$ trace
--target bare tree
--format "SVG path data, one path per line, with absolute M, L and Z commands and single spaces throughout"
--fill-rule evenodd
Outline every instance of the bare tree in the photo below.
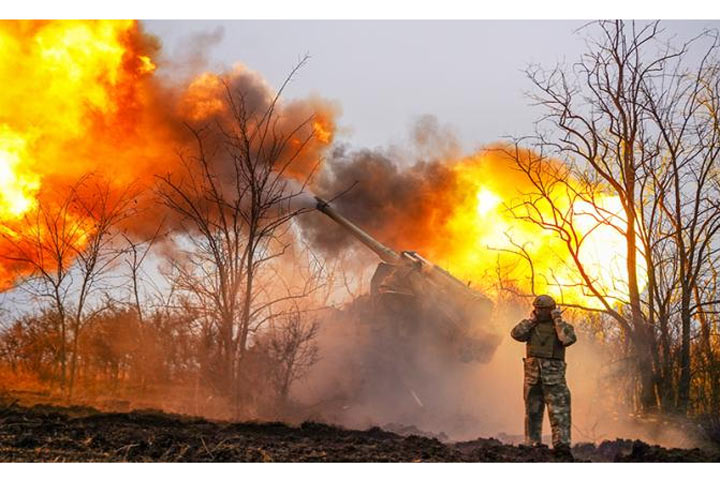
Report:
M 715 299 L 702 298 L 696 284 L 710 275 L 708 264 L 717 253 L 718 210 L 716 180 L 718 149 L 716 111 L 718 99 L 716 54 L 718 43 L 716 35 L 704 34 L 676 48 L 663 42 L 659 22 L 631 23 L 616 21 L 595 23 L 599 36 L 588 41 L 588 51 L 569 71 L 559 66 L 549 71 L 533 66 L 527 73 L 536 90 L 532 97 L 545 113 L 540 124 L 546 127 L 533 139 L 538 155 L 523 155 L 520 148 L 510 149 L 510 154 L 533 185 L 533 191 L 512 210 L 520 217 L 558 234 L 567 247 L 579 277 L 579 285 L 602 303 L 601 310 L 615 320 L 630 341 L 640 376 L 639 402 L 643 409 L 673 405 L 681 411 L 687 411 L 691 376 L 690 350 L 693 319 L 702 308 L 715 304 Z M 573 218 L 579 213 L 573 206 L 581 202 L 592 207 L 581 214 L 592 216 L 595 224 L 613 228 L 625 239 L 626 251 L 627 297 L 615 298 L 607 294 L 586 269 L 579 254 L 588 232 L 578 232 Z M 672 402 L 673 318 L 680 317 L 680 342 L 678 398 Z M 600 198 L 609 195 L 616 195 L 622 206 L 622 215 L 603 206 Z M 688 57 L 700 40 L 708 40 L 696 64 L 690 67 Z M 561 159 L 565 166 L 555 168 L 548 155 Z M 679 297 L 679 311 L 674 310 Z
M 108 183 L 92 176 L 85 176 L 65 191 L 47 193 L 38 202 L 37 208 L 31 213 L 15 228 L 7 228 L 1 233 L 8 246 L 6 259 L 19 265 L 27 273 L 23 288 L 33 297 L 50 302 L 55 312 L 60 333 L 60 385 L 71 397 L 76 372 L 79 337 L 88 301 L 103 276 L 110 270 L 119 254 L 117 250 L 110 248 L 114 241 L 117 225 L 128 213 L 128 207 L 131 197 L 129 189 L 119 193 L 113 191 Z
M 33 296 L 50 301 L 57 315 L 59 335 L 60 387 L 65 390 L 67 383 L 67 349 L 68 327 L 66 301 L 70 287 L 70 271 L 73 255 L 73 245 L 81 241 L 82 231 L 81 226 L 71 220 L 72 198 L 63 196 L 61 202 L 41 201 L 32 213 L 27 215 L 22 223 L 11 231 L 2 230 L 3 241 L 9 246 L 4 257 L 8 261 L 21 265 L 28 273 L 30 281 L 23 285 Z
M 278 411 L 282 411 L 286 406 L 290 389 L 293 383 L 303 377 L 319 358 L 318 349 L 315 340 L 319 332 L 319 323 L 315 321 L 308 321 L 305 314 L 297 307 L 287 313 L 270 327 L 265 340 L 267 352 L 271 363 L 271 379 L 275 393 Z
M 76 376 L 79 338 L 85 318 L 85 312 L 90 295 L 94 292 L 100 281 L 115 265 L 117 259 L 124 253 L 117 245 L 117 239 L 120 233 L 117 228 L 120 223 L 131 215 L 130 204 L 133 198 L 132 187 L 115 193 L 107 181 L 101 179 L 91 182 L 83 182 L 74 189 L 74 201 L 78 212 L 87 228 L 82 243 L 72 245 L 76 258 L 76 268 L 80 282 L 76 295 L 74 313 L 72 320 L 73 339 L 68 396 L 72 396 Z M 92 312 L 96 315 L 103 307 Z
M 718 195 L 716 177 L 720 152 L 720 133 L 718 111 L 720 104 L 720 64 L 716 55 L 720 46 L 717 33 L 704 35 L 698 38 L 711 41 L 695 69 L 687 68 L 681 56 L 664 71 L 664 75 L 642 85 L 642 94 L 655 138 L 652 147 L 660 153 L 649 166 L 648 174 L 652 176 L 661 216 L 668 220 L 661 232 L 672 244 L 677 267 L 676 271 L 680 302 L 679 314 L 681 323 L 680 371 L 677 406 L 684 413 L 689 407 L 691 374 L 691 324 L 694 316 L 704 317 L 704 310 L 717 304 L 717 298 L 703 298 L 697 285 L 711 273 L 708 269 L 718 252 L 718 232 L 720 228 L 720 199 Z
M 246 97 L 245 92 L 226 84 L 226 104 L 228 115 L 217 123 L 198 127 L 188 126 L 195 140 L 196 154 L 182 158 L 185 169 L 183 178 L 178 179 L 170 175 L 160 178 L 161 186 L 158 192 L 162 202 L 176 214 L 183 234 L 178 243 L 187 246 L 172 259 L 175 286 L 190 297 L 200 313 L 210 319 L 217 333 L 219 385 L 224 394 L 238 399 L 242 365 L 251 333 L 274 306 L 308 293 L 301 292 L 290 295 L 277 294 L 271 283 L 272 272 L 266 267 L 286 252 L 292 238 L 288 223 L 303 209 L 294 205 L 294 200 L 303 194 L 304 185 L 287 179 L 285 174 L 316 135 L 311 127 L 312 115 L 288 129 L 279 128 L 279 98 L 286 86 L 307 59 L 303 59 L 293 70 L 275 96 L 265 105 L 259 107 Z

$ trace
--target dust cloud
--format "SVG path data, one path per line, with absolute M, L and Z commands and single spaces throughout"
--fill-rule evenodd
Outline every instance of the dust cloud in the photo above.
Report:
M 505 335 L 489 363 L 463 363 L 417 352 L 413 345 L 388 344 L 376 338 L 366 324 L 373 321 L 361 317 L 369 298 L 360 298 L 344 310 L 335 312 L 323 321 L 319 343 L 321 359 L 305 380 L 297 384 L 293 394 L 306 409 L 302 412 L 306 418 L 362 429 L 378 426 L 403 433 L 417 432 L 435 436 L 443 440 L 456 441 L 493 437 L 507 443 L 519 444 L 524 441 L 523 360 L 526 345 L 513 340 L 509 334 L 512 327 L 529 313 L 531 307 L 523 301 L 509 300 L 497 306 L 492 321 Z M 572 395 L 572 443 L 595 442 L 620 438 L 637 439 L 670 447 L 693 447 L 698 443 L 684 432 L 661 419 L 642 419 L 631 416 L 629 406 L 620 403 L 622 385 L 600 350 L 583 330 L 581 318 L 573 318 L 580 340 L 566 352 L 568 367 L 567 381 Z M 551 445 L 550 428 L 546 412 L 543 429 L 544 442 Z M 414 368 L 410 370 L 407 358 L 413 354 Z

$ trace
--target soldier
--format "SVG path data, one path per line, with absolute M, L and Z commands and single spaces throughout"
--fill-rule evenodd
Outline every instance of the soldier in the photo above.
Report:
M 559 452 L 569 454 L 571 438 L 571 400 L 565 377 L 566 365 L 565 360 L 565 348 L 576 342 L 576 336 L 572 325 L 564 322 L 553 298 L 547 295 L 540 295 L 533 302 L 534 310 L 530 318 L 522 320 L 511 330 L 511 335 L 515 340 L 526 343 L 526 357 L 524 361 L 524 396 L 526 413 L 525 420 L 525 440 L 528 445 L 541 445 L 542 424 L 545 406 L 547 404 L 551 426 L 553 448 Z

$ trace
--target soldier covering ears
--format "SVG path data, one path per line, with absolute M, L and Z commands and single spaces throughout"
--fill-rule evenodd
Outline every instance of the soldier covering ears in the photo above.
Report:
M 527 445 L 540 445 L 544 410 L 547 404 L 552 434 L 552 442 L 555 450 L 569 452 L 571 441 L 571 399 L 565 376 L 566 370 L 565 349 L 577 341 L 573 326 L 562 320 L 561 312 L 552 297 L 543 294 L 533 301 L 534 310 L 530 318 L 522 320 L 511 330 L 511 335 L 515 340 L 526 343 L 526 356 L 524 363 L 525 436 Z

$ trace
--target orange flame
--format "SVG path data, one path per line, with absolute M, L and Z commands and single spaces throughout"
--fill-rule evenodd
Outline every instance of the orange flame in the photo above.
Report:
M 88 174 L 101 173 L 119 190 L 137 182 L 152 182 L 155 175 L 175 170 L 177 160 L 173 152 L 184 145 L 181 121 L 206 121 L 225 114 L 227 86 L 240 77 L 257 90 L 256 101 L 272 101 L 273 93 L 260 76 L 239 64 L 225 76 L 209 73 L 200 74 L 179 93 L 159 84 L 153 59 L 156 48 L 152 40 L 144 36 L 137 21 L 120 21 L 0 22 L 0 79 L 4 88 L 0 92 L 0 235 L 11 241 L 37 209 L 39 203 Z M 568 286 L 578 283 L 577 272 L 558 237 L 535 226 L 515 220 L 505 208 L 528 184 L 507 162 L 490 152 L 463 159 L 453 165 L 454 185 L 433 193 L 426 200 L 433 203 L 426 225 L 402 232 L 409 244 L 461 278 L 486 287 L 493 284 L 498 272 L 523 291 L 532 290 L 530 267 L 519 257 L 503 251 L 522 245 L 534 257 L 535 289 L 552 293 L 568 302 L 594 306 L 598 303 L 579 288 Z M 575 204 L 577 228 L 586 236 L 579 255 L 608 297 L 623 298 L 625 246 L 619 234 L 608 224 L 597 228 L 590 217 L 582 214 L 590 205 Z M 335 108 L 320 100 L 288 102 L 277 126 L 288 128 L 297 119 L 312 119 L 308 127 L 314 142 L 307 147 L 310 153 L 288 169 L 288 175 L 298 176 L 317 168 L 320 149 L 333 141 Z M 92 235 L 92 224 L 79 217 L 71 219 L 82 233 L 76 239 L 77 249 Z M 0 284 L 9 286 L 18 274 L 17 268 L 0 260 Z M 623 220 L 618 198 L 606 196 L 598 201 Z M 4 246 L 0 241 L 0 257 L 5 256 Z
M 164 85 L 154 76 L 157 68 L 153 58 L 158 42 L 143 33 L 138 21 L 74 21 L 0 21 L 0 125 L 0 287 L 8 287 L 23 269 L 12 263 L 9 249 L 20 233 L 31 235 L 31 221 L 40 204 L 57 205 L 70 188 L 82 178 L 95 174 L 110 182 L 112 188 L 121 191 L 130 187 L 149 187 L 158 175 L 179 170 L 177 153 L 187 146 L 187 132 L 182 122 L 201 121 L 223 112 L 226 89 L 220 76 L 209 73 L 200 75 L 186 86 Z M 225 77 L 231 81 L 241 74 L 252 78 L 251 87 L 262 96 L 272 98 L 272 91 L 259 76 L 239 66 Z M 83 227 L 84 234 L 78 237 L 76 248 L 93 232 Z M 329 116 L 323 131 L 327 140 L 332 124 Z M 71 220 L 78 226 L 92 223 L 78 218 Z M 133 225 L 135 229 L 152 228 Z
M 59 22 L 3 21 L 0 25 L 0 80 L 3 86 L 0 96 L 0 223 L 5 240 L 16 241 L 23 232 L 29 237 L 48 234 L 28 219 L 37 208 L 40 198 L 65 185 L 69 185 L 81 176 L 103 168 L 109 162 L 103 155 L 111 150 L 109 139 L 119 142 L 124 139 L 123 123 L 131 117 L 130 112 L 144 102 L 138 86 L 154 67 L 149 58 L 137 50 L 138 25 L 132 21 L 63 21 Z M 71 219 L 76 226 L 75 248 L 81 248 L 93 231 L 86 231 L 81 218 Z M 0 265 L 0 283 L 6 286 L 13 282 L 17 269 L 4 263 Z M 1 256 L 11 256 L 3 243 Z
M 524 194 L 533 191 L 528 179 L 521 174 L 503 153 L 485 152 L 461 160 L 454 164 L 455 186 L 450 192 L 438 192 L 434 209 L 449 211 L 431 226 L 434 232 L 424 250 L 428 256 L 460 278 L 487 290 L 497 285 L 499 278 L 508 286 L 526 293 L 548 293 L 565 303 L 601 309 L 602 303 L 586 289 L 565 243 L 557 234 L 529 222 L 518 220 L 509 207 L 517 204 Z M 593 199 L 594 205 L 579 199 L 569 203 L 568 187 L 557 184 L 552 195 L 555 202 L 572 215 L 572 225 L 582 240 L 578 253 L 579 260 L 596 286 L 611 303 L 627 300 L 626 244 L 624 238 L 615 227 L 622 229 L 625 217 L 618 196 L 600 195 Z M 547 203 L 537 202 L 538 214 L 552 219 L 552 211 Z M 596 206 L 606 212 L 604 221 L 599 221 Z M 521 247 L 532 260 L 532 265 L 520 255 Z M 641 271 L 641 289 L 646 281 Z
M 315 138 L 320 142 L 324 144 L 328 144 L 332 142 L 333 132 L 332 126 L 328 120 L 323 118 L 317 118 L 312 123 L 312 127 Z

